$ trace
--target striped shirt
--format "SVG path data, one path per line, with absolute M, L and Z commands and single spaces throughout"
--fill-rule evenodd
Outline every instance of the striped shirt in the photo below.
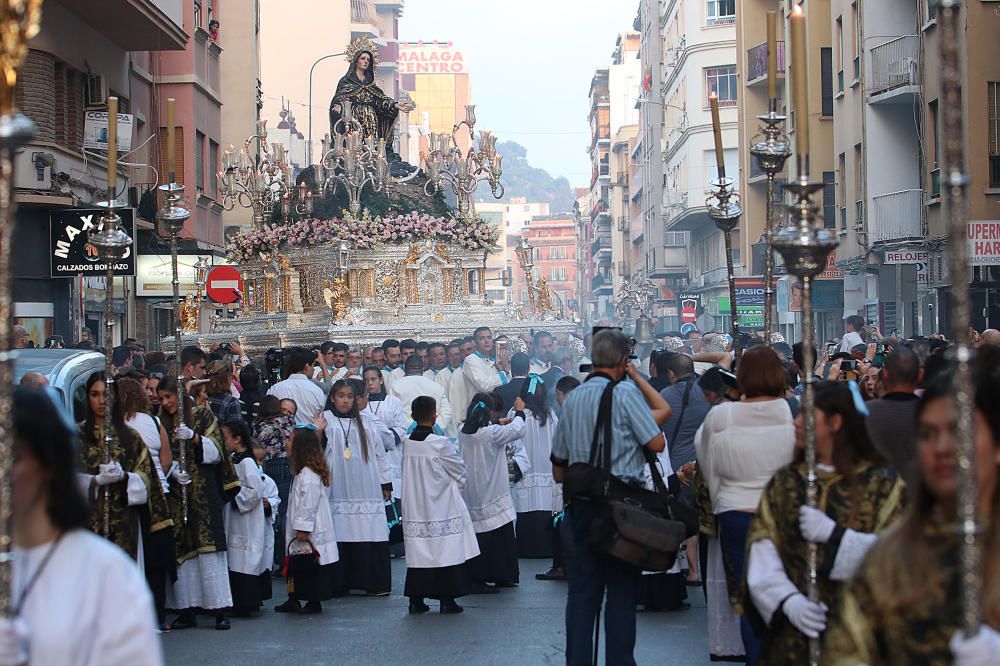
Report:
M 645 460 L 640 449 L 662 432 L 654 419 L 650 408 L 636 385 L 630 381 L 623 381 L 615 386 L 612 403 L 612 432 L 611 471 L 612 475 L 626 482 L 643 482 Z M 569 394 L 564 404 L 553 442 L 552 457 L 569 463 L 588 462 L 602 393 L 609 381 L 606 377 L 597 376 L 585 382 Z

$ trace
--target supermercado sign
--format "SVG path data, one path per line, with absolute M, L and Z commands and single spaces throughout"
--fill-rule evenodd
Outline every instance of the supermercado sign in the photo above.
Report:
M 67 209 L 50 212 L 50 237 L 51 277 L 106 276 L 107 265 L 99 259 L 96 248 L 88 242 L 89 232 L 94 231 L 98 228 L 102 211 L 98 209 Z M 136 271 L 134 241 L 133 246 L 127 249 L 124 257 L 114 265 L 114 276 L 134 276 Z M 121 219 L 123 230 L 134 239 L 134 209 L 119 209 L 117 212 Z
M 1000 221 L 970 221 L 967 226 L 968 232 L 968 253 L 970 265 L 1000 265 Z
M 464 74 L 468 71 L 463 54 L 454 47 L 453 43 L 415 42 L 400 42 L 399 47 L 399 57 L 398 64 L 400 74 Z

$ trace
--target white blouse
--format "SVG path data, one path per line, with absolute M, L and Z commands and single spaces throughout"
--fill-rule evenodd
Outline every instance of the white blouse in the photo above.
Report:
M 708 486 L 714 514 L 734 510 L 755 511 L 764 488 L 777 470 L 792 461 L 795 444 L 795 431 L 790 407 L 783 398 L 768 401 L 723 403 L 711 409 L 695 437 L 698 465 Z
M 169 495 L 169 486 L 162 468 L 160 457 L 161 441 L 158 421 L 148 414 L 142 413 L 137 413 L 126 421 L 126 425 L 137 432 L 149 451 L 152 462 L 160 481 L 164 493 Z

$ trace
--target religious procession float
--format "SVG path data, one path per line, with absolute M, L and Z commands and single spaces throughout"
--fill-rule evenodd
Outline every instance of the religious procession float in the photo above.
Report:
M 468 335 L 479 325 L 513 336 L 541 329 L 569 333 L 575 326 L 552 306 L 552 293 L 544 280 L 531 281 L 531 248 L 519 247 L 518 256 L 527 277 L 530 307 L 512 303 L 495 303 L 487 297 L 487 258 L 497 247 L 500 230 L 475 215 L 474 196 L 481 183 L 486 183 L 494 197 L 502 198 L 502 159 L 496 152 L 496 137 L 486 130 L 475 136 L 475 107 L 467 106 L 466 117 L 449 133 L 432 134 L 419 169 L 404 162 L 392 147 L 398 113 L 414 109 L 410 100 L 392 100 L 374 82 L 379 51 L 365 36 L 352 41 L 347 50 L 348 72 L 341 78 L 330 104 L 330 133 L 325 136 L 320 163 L 301 172 L 293 184 L 285 150 L 279 143 L 268 144 L 263 121 L 240 153 L 226 152 L 218 179 L 228 209 L 238 205 L 253 209 L 253 225 L 227 240 L 228 261 L 239 267 L 243 283 L 234 317 L 212 316 L 209 333 L 199 333 L 200 297 L 191 297 L 181 305 L 179 316 L 184 343 L 208 346 L 213 342 L 238 339 L 252 351 L 297 344 L 310 345 L 330 339 L 359 344 L 380 344 L 385 338 L 445 340 Z M 457 205 L 452 209 L 443 197 L 445 184 L 454 192 Z

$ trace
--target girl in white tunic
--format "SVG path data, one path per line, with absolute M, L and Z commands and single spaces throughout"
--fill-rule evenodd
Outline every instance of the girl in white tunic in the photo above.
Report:
M 260 574 L 266 570 L 270 554 L 266 549 L 266 533 L 269 527 L 264 514 L 263 498 L 263 481 L 251 450 L 251 437 L 249 428 L 243 420 L 232 420 L 222 425 L 223 438 L 227 452 L 231 455 L 240 485 L 239 493 L 226 506 L 224 517 L 230 585 L 233 597 L 233 610 L 238 615 L 246 615 L 260 609 L 264 598 L 270 598 L 270 582 L 268 579 L 266 590 L 262 587 Z
M 275 608 L 275 612 L 313 614 L 322 612 L 321 601 L 331 598 L 335 564 L 338 560 L 337 540 L 328 497 L 331 475 L 322 451 L 315 424 L 298 424 L 287 446 L 291 469 L 294 475 L 289 494 L 289 504 L 286 514 L 284 539 L 288 547 L 290 556 L 315 553 L 318 571 L 310 585 L 297 585 L 291 572 L 288 579 L 289 599 Z M 300 601 L 306 601 L 305 607 L 301 607 Z
M 44 391 L 21 387 L 14 394 L 14 424 L 13 487 L 11 524 L 13 544 L 12 617 L 0 618 L 0 664 L 154 666 L 163 663 L 152 600 L 139 567 L 120 548 L 87 530 L 90 509 L 75 480 L 74 428 Z
M 530 462 L 530 469 L 514 487 L 514 501 L 517 513 L 517 541 L 519 556 L 527 558 L 552 558 L 551 525 L 554 507 L 561 509 L 561 497 L 557 496 L 558 488 L 552 476 L 550 459 L 553 439 L 558 420 L 548 404 L 547 389 L 540 377 L 532 375 L 527 381 L 528 388 L 523 397 L 529 414 L 526 425 L 524 443 Z
M 461 493 L 467 479 L 465 463 L 448 439 L 432 432 L 437 417 L 435 401 L 427 396 L 415 398 L 411 412 L 418 425 L 404 444 L 403 475 L 407 491 L 404 496 L 402 517 L 407 568 L 404 594 L 410 599 L 409 612 L 415 614 L 427 612 L 429 608 L 423 600 L 427 597 L 440 599 L 442 614 L 459 613 L 464 609 L 455 602 L 455 598 L 469 593 L 470 584 L 466 562 L 480 554 L 470 514 Z
M 474 593 L 485 593 L 495 591 L 485 583 L 493 583 L 498 587 L 511 587 L 519 582 L 518 558 L 514 530 L 515 512 L 509 484 L 509 469 L 505 446 L 524 437 L 525 425 L 524 404 L 519 397 L 514 403 L 515 417 L 501 424 L 491 424 L 490 395 L 478 393 L 466 413 L 463 428 L 458 437 L 460 451 L 468 471 L 468 478 L 462 494 L 470 513 L 481 555 L 468 562 Z
M 378 419 L 394 433 L 393 447 L 386 446 L 386 463 L 388 467 L 392 484 L 392 495 L 397 504 L 402 495 L 401 480 L 401 472 L 402 450 L 398 444 L 406 435 L 407 428 L 412 420 L 403 412 L 402 403 L 397 397 L 387 393 L 382 372 L 375 366 L 369 366 L 364 369 L 363 378 L 368 399 L 368 405 L 364 412 Z
M 359 413 L 355 402 L 353 386 L 346 380 L 340 380 L 332 387 L 325 410 L 316 424 L 324 429 L 326 440 L 325 456 L 332 476 L 330 504 L 337 536 L 340 560 L 336 566 L 335 594 L 346 595 L 351 590 L 364 590 L 368 595 L 387 596 L 391 588 L 391 571 L 389 558 L 388 531 L 384 501 L 391 497 L 392 486 L 381 440 L 370 417 Z
M 265 532 L 264 539 L 265 564 L 267 567 L 261 574 L 261 586 L 265 590 L 263 599 L 271 599 L 271 556 L 274 552 L 275 542 L 275 523 L 281 504 L 280 494 L 276 482 L 264 472 L 263 466 L 266 455 L 265 446 L 256 440 L 252 440 L 253 453 L 262 479 L 262 501 L 265 517 L 268 523 L 268 527 Z

